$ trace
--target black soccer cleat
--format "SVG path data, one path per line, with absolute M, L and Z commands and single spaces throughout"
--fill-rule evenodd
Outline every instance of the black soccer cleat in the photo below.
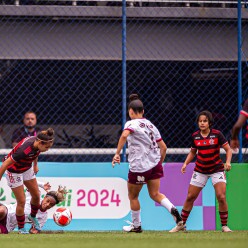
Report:
M 171 213 L 175 219 L 175 220 L 177 224 L 182 221 L 182 218 L 178 211 L 175 207 L 172 207 L 171 209 Z

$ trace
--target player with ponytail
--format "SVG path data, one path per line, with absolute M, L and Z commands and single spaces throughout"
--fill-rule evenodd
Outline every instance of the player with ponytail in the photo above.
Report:
M 35 136 L 27 137 L 20 141 L 6 157 L 0 168 L 0 181 L 5 171 L 8 186 L 12 189 L 17 201 L 16 212 L 16 217 L 18 225 L 19 233 L 24 234 L 28 233 L 24 227 L 25 219 L 24 210 L 26 199 L 25 200 L 24 185 L 25 185 L 29 191 L 31 195 L 31 201 L 30 199 L 31 209 L 29 218 L 33 223 L 36 229 L 39 230 L 40 228 L 39 223 L 36 217 L 38 211 L 40 206 L 40 195 L 36 178 L 35 174 L 39 171 L 37 163 L 39 154 L 48 150 L 52 147 L 54 140 L 54 130 L 51 128 L 49 128 L 40 132 Z

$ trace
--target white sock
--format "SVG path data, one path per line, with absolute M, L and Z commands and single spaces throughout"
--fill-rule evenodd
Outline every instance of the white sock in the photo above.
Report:
M 166 198 L 163 198 L 160 204 L 164 207 L 169 211 L 170 214 L 171 212 L 171 208 L 175 206 L 170 202 L 170 200 L 169 199 L 165 197 Z
M 138 227 L 141 226 L 141 216 L 140 214 L 141 210 L 135 211 L 131 210 L 132 222 L 134 225 L 134 227 Z

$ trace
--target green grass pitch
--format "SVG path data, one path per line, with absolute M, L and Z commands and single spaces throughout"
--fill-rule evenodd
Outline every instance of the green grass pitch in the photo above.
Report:
M 0 235 L 0 248 L 30 248 L 28 247 L 36 248 L 74 248 L 78 247 L 87 248 L 131 248 L 135 247 L 140 248 L 161 248 L 185 248 L 183 247 L 192 248 L 248 248 L 248 231 L 235 231 L 231 233 L 223 233 L 219 231 L 193 231 L 176 233 L 172 233 L 157 231 L 145 231 L 141 233 L 105 232 L 66 232 L 59 234 L 54 234 L 24 235 L 20 235 L 16 233 L 11 233 L 8 235 Z

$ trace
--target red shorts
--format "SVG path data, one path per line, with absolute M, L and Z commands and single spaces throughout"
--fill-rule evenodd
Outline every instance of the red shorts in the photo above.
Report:
M 6 227 L 7 221 L 7 213 L 6 216 L 1 220 L 0 221 L 0 234 L 8 234 L 8 231 Z M 2 204 L 0 204 L 0 206 L 5 206 Z
M 128 182 L 132 184 L 146 184 L 147 182 L 147 181 L 156 179 L 161 178 L 164 176 L 163 167 L 161 163 L 159 162 L 156 166 L 149 170 L 144 172 L 133 172 L 129 170 L 128 177 Z

